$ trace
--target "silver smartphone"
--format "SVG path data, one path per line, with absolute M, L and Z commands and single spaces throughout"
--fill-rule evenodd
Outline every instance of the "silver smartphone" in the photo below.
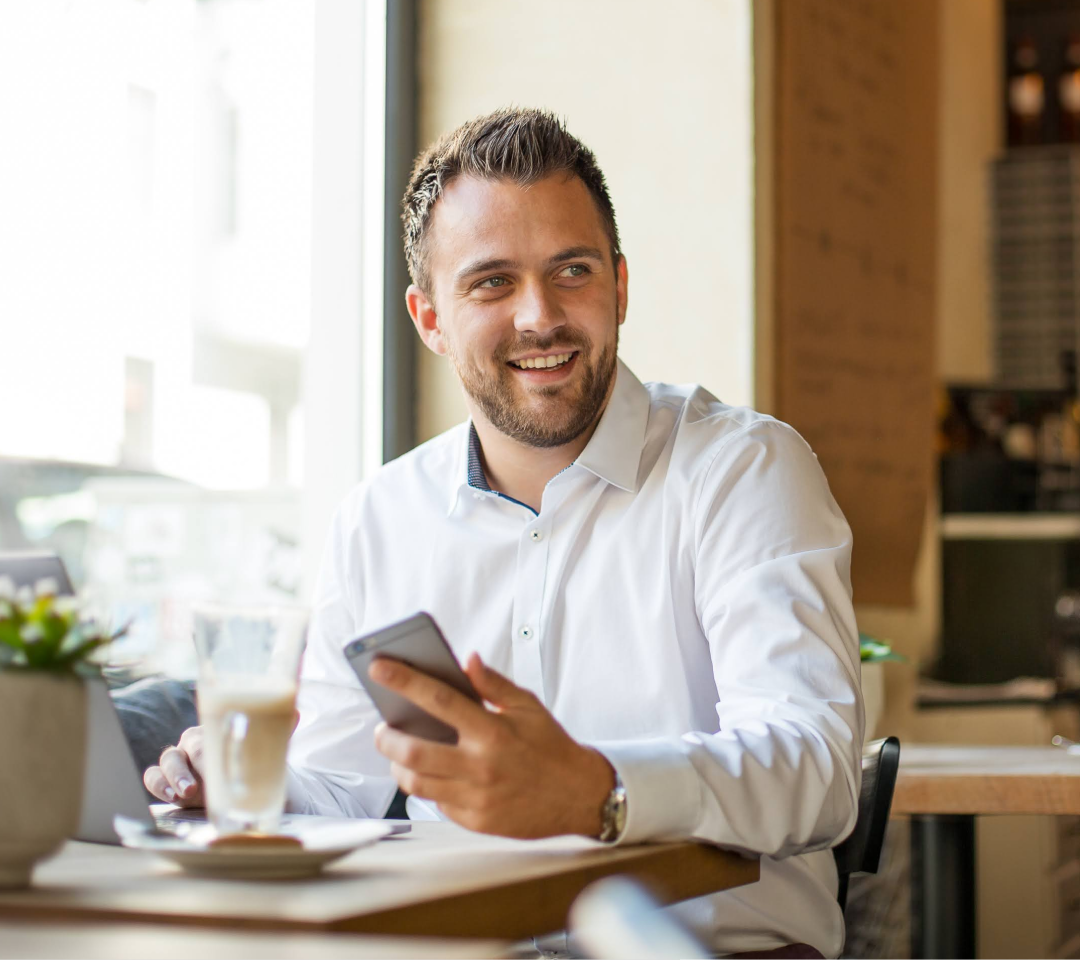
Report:
M 345 646 L 343 653 L 385 721 L 391 726 L 409 734 L 440 742 L 454 744 L 458 739 L 456 730 L 423 710 L 415 704 L 375 682 L 368 675 L 368 669 L 374 658 L 385 657 L 400 661 L 452 687 L 481 705 L 483 700 L 475 691 L 432 617 L 422 612 L 355 640 Z

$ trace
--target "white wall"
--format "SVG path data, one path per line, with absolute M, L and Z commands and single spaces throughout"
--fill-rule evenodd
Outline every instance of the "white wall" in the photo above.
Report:
M 570 130 L 593 150 L 608 179 L 630 272 L 630 308 L 622 334 L 621 355 L 642 379 L 702 383 L 728 403 L 751 403 L 753 388 L 753 250 L 751 26 L 750 0 L 546 0 L 424 0 L 420 9 L 420 137 L 422 145 L 473 116 L 509 104 L 550 108 L 566 118 Z M 459 389 L 444 359 L 421 351 L 418 435 L 424 440 L 466 417 Z

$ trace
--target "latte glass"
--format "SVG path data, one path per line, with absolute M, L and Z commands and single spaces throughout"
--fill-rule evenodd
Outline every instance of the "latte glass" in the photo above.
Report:
M 285 801 L 287 748 L 294 727 L 299 668 L 306 632 L 307 610 L 298 606 L 246 607 L 204 603 L 193 608 L 193 628 L 198 661 L 197 697 L 199 717 L 204 733 L 204 783 L 209 818 L 219 833 L 253 832 L 274 833 L 278 828 Z

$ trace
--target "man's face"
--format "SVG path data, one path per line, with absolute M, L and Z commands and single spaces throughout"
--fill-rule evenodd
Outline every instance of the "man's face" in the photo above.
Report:
M 525 188 L 508 181 L 485 181 L 463 176 L 452 182 L 434 207 L 427 242 L 432 301 L 424 300 L 430 313 L 428 330 L 419 317 L 416 322 L 430 348 L 449 356 L 473 406 L 500 432 L 531 447 L 553 447 L 570 443 L 597 422 L 614 380 L 619 326 L 626 312 L 626 263 L 612 264 L 611 245 L 593 199 L 581 179 L 557 174 Z

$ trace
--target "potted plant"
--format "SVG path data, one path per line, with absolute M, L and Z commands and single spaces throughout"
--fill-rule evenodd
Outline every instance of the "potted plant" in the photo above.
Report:
M 890 641 L 878 639 L 864 633 L 859 632 L 861 670 L 865 717 L 865 729 L 864 740 L 868 741 L 873 738 L 884 707 L 885 696 L 883 666 L 885 662 L 894 661 L 901 662 L 906 659 L 892 650 Z
M 81 805 L 86 747 L 86 694 L 83 677 L 100 673 L 91 656 L 106 644 L 124 634 L 124 629 L 110 634 L 84 615 L 81 603 L 73 597 L 59 597 L 53 581 L 41 581 L 34 590 L 16 588 L 10 578 L 0 577 L 0 822 L 0 888 L 28 886 L 34 864 L 54 852 L 77 828 Z

